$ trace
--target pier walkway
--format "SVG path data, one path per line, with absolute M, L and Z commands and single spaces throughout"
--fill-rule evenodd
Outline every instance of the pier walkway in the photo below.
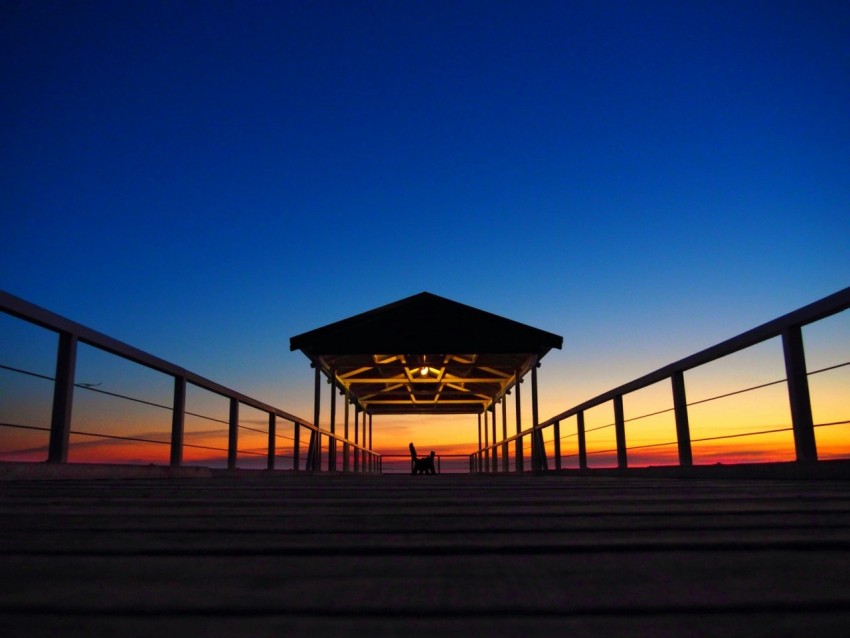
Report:
M 850 481 L 806 481 L 485 475 L 319 475 L 255 473 L 197 478 L 101 480 L 11 480 L 0 482 L 0 633 L 9 636 L 362 636 L 733 636 L 844 635 L 850 622 Z

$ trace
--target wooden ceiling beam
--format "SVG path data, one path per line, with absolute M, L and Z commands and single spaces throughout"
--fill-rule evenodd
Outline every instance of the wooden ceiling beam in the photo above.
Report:
M 504 385 L 509 379 L 498 377 L 465 377 L 449 374 L 445 374 L 442 379 L 432 378 L 408 378 L 407 376 L 379 377 L 366 377 L 346 379 L 346 384 L 358 384 L 407 383 L 411 382 L 420 384 L 429 383 L 433 384 L 442 383 L 487 383 L 491 384 Z

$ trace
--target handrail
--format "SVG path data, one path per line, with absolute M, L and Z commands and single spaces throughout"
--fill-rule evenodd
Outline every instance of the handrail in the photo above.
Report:
M 716 360 L 776 337 L 782 337 L 786 353 L 786 367 L 798 366 L 803 357 L 795 352 L 795 330 L 798 336 L 802 327 L 843 311 L 850 308 L 850 286 L 837 292 L 724 341 L 593 397 L 539 423 L 508 437 L 481 447 L 470 455 L 471 464 L 475 465 L 475 458 L 504 450 L 508 444 L 521 440 L 569 418 L 610 401 L 621 401 L 623 396 L 665 380 L 672 379 L 686 371 Z M 791 389 L 792 417 L 799 403 L 808 404 L 808 389 L 806 385 L 806 389 Z M 811 406 L 805 408 L 809 414 L 803 414 L 803 427 L 807 416 L 809 430 L 811 426 Z M 687 414 L 682 417 L 677 416 L 677 430 L 681 418 L 687 433 Z M 808 453 L 806 460 L 816 460 L 816 451 Z M 683 404 L 670 410 L 686 409 L 688 404 Z M 796 435 L 801 426 L 795 423 L 793 429 Z M 769 384 L 790 381 L 786 378 Z M 797 395 L 801 393 L 805 396 L 802 402 Z M 668 445 L 675 445 L 681 441 L 671 441 Z M 798 458 L 802 455 L 798 443 Z M 794 373 L 799 374 L 801 370 L 795 369 Z M 688 438 L 687 445 L 689 450 L 690 442 Z
M 729 355 L 757 344 L 782 335 L 787 328 L 806 325 L 850 308 L 850 286 L 840 291 L 813 303 L 682 359 L 599 395 L 550 418 L 539 425 L 538 429 L 544 427 L 611 400 L 615 397 L 630 393 L 671 377 L 673 373 L 686 371 Z
M 296 422 L 309 429 L 318 430 L 314 425 L 299 417 L 257 400 L 146 352 L 10 294 L 0 289 L 0 310 L 24 320 L 56 332 L 76 335 L 78 340 L 120 357 L 173 376 L 183 378 L 194 385 L 228 398 L 235 398 L 241 403 L 268 413 L 272 413 L 288 421 Z
M 352 450 L 363 454 L 363 468 L 370 464 L 380 468 L 380 456 L 364 445 L 313 424 L 302 418 L 225 386 L 168 361 L 52 312 L 0 289 L 0 311 L 46 329 L 65 335 L 114 355 L 174 377 L 176 384 L 181 381 L 229 399 L 290 422 L 313 432 L 347 446 Z M 58 382 L 57 378 L 40 375 L 34 375 L 41 377 Z M 33 375 L 29 371 L 21 371 L 3 366 L 11 370 Z M 294 456 L 297 462 L 300 455 L 296 449 Z M 67 423 L 63 435 L 70 433 Z M 181 438 L 179 446 L 188 445 L 183 443 Z M 132 397 L 121 397 L 134 400 Z

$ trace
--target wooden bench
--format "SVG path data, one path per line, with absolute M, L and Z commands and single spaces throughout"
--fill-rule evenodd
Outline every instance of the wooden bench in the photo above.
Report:
M 411 456 L 412 474 L 436 474 L 434 463 L 435 452 L 432 450 L 429 456 L 419 458 L 414 445 L 411 441 L 409 448 Z

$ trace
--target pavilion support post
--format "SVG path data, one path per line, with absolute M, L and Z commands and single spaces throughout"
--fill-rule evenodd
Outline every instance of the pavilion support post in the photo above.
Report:
M 305 462 L 305 471 L 312 472 L 314 468 L 315 452 L 314 453 L 315 441 L 315 431 L 311 429 L 310 432 L 308 445 L 306 453 Z
M 537 454 L 537 461 L 532 467 L 537 471 L 546 471 L 548 468 L 543 432 L 539 428 L 538 389 L 538 379 L 537 370 L 539 363 L 535 362 L 531 370 L 532 394 L 532 425 L 533 429 L 532 436 L 532 452 L 534 452 L 535 442 L 536 440 Z
M 623 399 L 622 395 L 616 395 L 613 400 L 615 423 L 615 429 L 617 453 L 617 465 L 619 469 L 624 469 L 628 468 L 626 443 L 624 419 L 624 414 Z
M 530 449 L 530 455 L 531 471 L 535 473 L 538 469 L 537 440 L 536 431 L 532 430 L 530 437 L 531 444 Z
M 78 338 L 75 334 L 60 332 L 59 337 L 56 365 L 51 425 L 47 461 L 51 463 L 67 463 L 74 387 Z
M 485 448 L 483 457 L 484 459 L 484 472 L 490 472 L 490 461 L 489 440 L 489 423 L 488 416 L 489 410 L 485 407 L 483 416 L 484 416 L 483 424 L 484 430 L 484 444 Z
M 678 448 L 679 465 L 685 467 L 691 467 L 693 463 L 689 424 L 689 420 L 685 386 L 684 377 L 684 372 L 681 370 L 677 370 L 671 376 L 672 389 Z
M 238 434 L 239 420 L 239 401 L 235 398 L 230 398 L 229 425 L 228 450 L 228 457 L 227 466 L 229 470 L 236 469 L 237 465 Z
M 353 469 L 355 473 L 359 472 L 360 451 L 359 448 L 359 420 L 360 406 L 355 404 L 354 415 L 354 441 L 355 445 L 353 453 L 354 457 L 353 462 Z
M 362 445 L 364 449 L 361 461 L 361 468 L 364 473 L 368 473 L 369 469 L 368 462 L 369 462 L 368 445 L 367 433 L 368 431 L 368 412 L 364 410 L 362 422 Z
M 321 370 L 320 366 L 317 362 L 315 365 L 314 388 L 314 415 L 313 424 L 315 429 L 311 429 L 310 442 L 307 457 L 307 471 L 320 471 L 321 467 L 321 439 L 318 430 L 319 426 L 320 414 L 321 384 Z
M 501 402 L 502 408 L 502 438 L 503 442 L 502 447 L 502 472 L 507 473 L 509 469 L 508 451 L 509 447 L 506 441 L 508 437 L 507 430 L 507 400 L 506 395 L 503 395 Z
M 585 429 L 584 411 L 580 411 L 576 413 L 577 421 L 578 456 L 579 460 L 579 469 L 584 470 L 588 468 Z
M 349 440 L 349 425 L 350 391 L 346 386 L 345 393 L 344 416 L 344 437 L 345 441 L 343 444 L 343 472 L 348 472 L 350 469 L 350 447 L 347 441 Z
M 174 385 L 172 416 L 171 446 L 170 465 L 173 467 L 178 467 L 182 464 L 183 454 L 184 429 L 185 419 L 186 385 L 186 381 L 185 377 L 175 375 Z
M 812 412 L 801 326 L 797 325 L 783 329 L 782 338 L 794 438 L 797 461 L 802 462 L 816 462 L 818 458 L 813 422 Z
M 269 413 L 268 426 L 268 451 L 267 470 L 275 470 L 276 450 L 276 414 L 272 413 Z
M 373 448 L 373 441 L 372 437 L 373 429 L 372 424 L 373 418 L 373 414 L 369 412 L 369 424 L 368 428 L 369 438 L 369 443 L 368 448 L 370 452 L 370 457 L 369 455 L 370 463 L 370 471 L 373 472 L 375 471 Z
M 336 472 L 337 466 L 336 458 L 337 444 L 335 436 L 336 430 L 335 424 L 336 414 L 336 389 L 335 384 L 336 375 L 333 368 L 330 373 L 330 382 L 331 386 L 330 391 L 330 428 L 331 436 L 329 437 L 328 464 L 328 472 Z
M 561 461 L 560 428 L 560 421 L 555 421 L 553 425 L 554 448 L 555 462 L 555 470 L 557 471 L 561 470 Z
M 363 430 L 362 433 L 362 442 L 364 449 L 362 460 L 362 469 L 365 473 L 369 473 L 372 469 L 370 464 L 371 460 L 369 452 L 369 419 L 370 415 L 368 411 L 364 411 L 362 425 Z
M 492 417 L 492 441 L 494 446 L 492 452 L 492 472 L 498 472 L 498 448 L 496 447 L 497 437 L 497 424 L 496 407 L 495 402 L 491 405 Z
M 483 453 L 482 451 L 483 443 L 482 426 L 482 422 L 481 413 L 477 413 L 478 427 L 478 450 L 475 455 L 476 463 L 476 472 L 480 472 L 481 458 Z
M 300 425 L 296 420 L 293 424 L 293 470 L 298 471 L 300 463 Z
M 516 424 L 516 433 L 519 434 L 522 430 L 521 401 L 521 372 L 517 370 L 515 386 Z M 522 437 L 517 437 L 515 444 L 515 468 L 516 472 L 524 472 L 523 446 Z
M 532 439 L 532 463 L 533 471 L 537 472 L 541 472 L 547 469 L 545 446 L 542 430 L 537 429 L 533 430 L 531 435 Z

